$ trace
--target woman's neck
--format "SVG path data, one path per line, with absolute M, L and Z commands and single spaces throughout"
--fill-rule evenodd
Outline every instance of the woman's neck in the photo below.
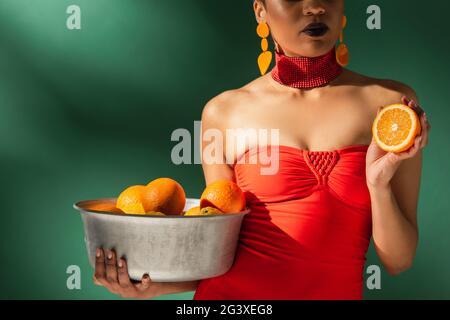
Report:
M 271 73 L 272 78 L 277 82 L 285 86 L 300 89 L 310 89 L 325 86 L 338 77 L 343 71 L 342 67 L 337 63 L 335 53 L 335 47 L 325 55 L 317 57 L 287 57 L 284 53 L 276 51 L 276 64 Z

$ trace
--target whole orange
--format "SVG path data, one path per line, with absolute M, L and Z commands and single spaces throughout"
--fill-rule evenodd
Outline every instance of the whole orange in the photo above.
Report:
M 121 210 L 125 213 L 132 214 L 145 214 L 146 212 L 143 202 L 143 194 L 146 189 L 146 186 L 140 185 L 134 185 L 136 186 L 131 186 L 125 189 L 119 196 L 116 203 L 116 207 Z
M 152 181 L 147 185 L 143 195 L 143 202 L 146 212 L 152 211 L 161 212 L 167 215 L 182 215 L 186 200 L 185 192 L 181 185 L 175 180 L 168 178 L 159 178 Z
M 244 194 L 237 184 L 232 181 L 228 180 L 219 180 L 212 183 L 206 187 L 201 196 L 200 202 L 200 206 L 202 209 L 208 207 L 213 207 L 218 209 L 224 213 L 237 213 L 242 211 L 245 207 L 245 198 Z

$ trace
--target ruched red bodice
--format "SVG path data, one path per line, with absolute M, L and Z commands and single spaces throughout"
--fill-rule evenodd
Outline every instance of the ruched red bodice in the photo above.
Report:
M 279 169 L 275 175 L 261 175 L 261 161 L 240 161 L 234 167 L 237 183 L 245 192 L 247 204 L 251 211 L 244 219 L 234 263 L 231 269 L 224 275 L 201 281 L 193 299 L 361 299 L 363 288 L 363 270 L 367 251 L 371 237 L 371 207 L 370 196 L 366 183 L 365 162 L 368 146 L 353 146 L 330 152 L 313 152 L 286 146 L 268 146 L 249 150 L 244 155 L 248 160 L 263 152 L 279 152 Z

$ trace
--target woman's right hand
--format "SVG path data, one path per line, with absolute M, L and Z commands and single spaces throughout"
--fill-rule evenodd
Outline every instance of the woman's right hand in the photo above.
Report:
M 140 282 L 134 282 L 129 277 L 126 260 L 121 258 L 117 261 L 115 250 L 107 250 L 106 252 L 101 248 L 97 248 L 96 255 L 95 272 L 93 278 L 95 284 L 106 287 L 111 293 L 119 295 L 125 298 L 135 298 L 139 299 L 150 298 L 158 296 L 158 285 L 150 280 L 150 278 L 146 273 L 142 278 Z

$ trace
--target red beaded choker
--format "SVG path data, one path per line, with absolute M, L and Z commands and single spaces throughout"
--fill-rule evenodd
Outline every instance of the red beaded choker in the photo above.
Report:
M 319 57 L 288 57 L 281 53 L 275 50 L 276 58 L 276 64 L 271 73 L 273 79 L 283 85 L 301 89 L 320 87 L 326 85 L 339 76 L 342 72 L 342 67 L 337 63 L 335 53 L 335 47 L 328 53 Z

